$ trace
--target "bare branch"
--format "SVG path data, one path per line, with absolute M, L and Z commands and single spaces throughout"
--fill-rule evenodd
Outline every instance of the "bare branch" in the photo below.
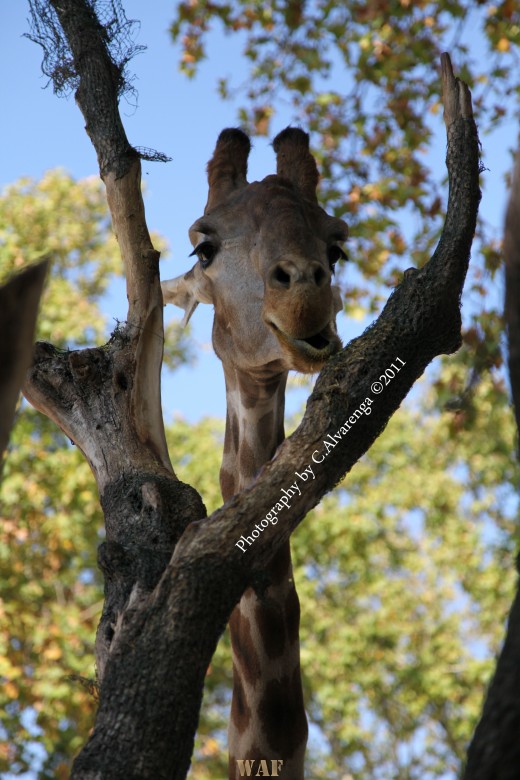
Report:
M 132 411 L 137 431 L 143 441 L 150 442 L 164 465 L 171 469 L 165 438 L 160 401 L 160 379 L 163 351 L 163 310 L 158 271 L 159 254 L 152 245 L 146 223 L 141 191 L 141 167 L 138 153 L 128 142 L 119 114 L 118 101 L 121 85 L 124 80 L 123 65 L 114 63 L 107 46 L 107 36 L 88 0 L 49 0 L 57 15 L 71 52 L 76 75 L 79 81 L 76 99 L 86 121 L 86 129 L 96 150 L 101 174 L 107 189 L 107 197 L 114 227 L 125 268 L 129 306 L 128 315 L 128 327 L 135 344 L 135 361 L 132 395 L 133 407 Z
M 451 61 L 449 54 L 445 53 L 441 55 L 441 73 L 445 123 L 447 128 L 459 117 L 469 119 L 473 117 L 471 93 L 467 85 L 462 81 L 455 77 Z
M 0 368 L 0 461 L 7 445 L 22 382 L 31 359 L 38 307 L 48 266 L 48 260 L 36 265 L 31 266 L 7 282 L 0 290 Z

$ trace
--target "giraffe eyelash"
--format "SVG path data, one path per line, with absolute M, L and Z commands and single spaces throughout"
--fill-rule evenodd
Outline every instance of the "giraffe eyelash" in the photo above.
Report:
M 336 245 L 331 245 L 327 250 L 327 256 L 331 272 L 334 273 L 336 263 L 340 260 L 348 261 L 348 256 L 340 246 Z
M 189 256 L 191 257 L 195 255 L 197 256 L 203 269 L 207 268 L 213 260 L 217 252 L 217 247 L 209 241 L 205 240 L 198 244 Z

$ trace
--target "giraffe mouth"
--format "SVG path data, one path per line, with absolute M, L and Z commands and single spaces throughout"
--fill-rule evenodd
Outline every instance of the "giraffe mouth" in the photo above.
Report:
M 330 357 L 338 352 L 341 347 L 341 342 L 337 334 L 330 324 L 318 332 L 310 336 L 303 338 L 296 338 L 291 336 L 279 327 L 276 323 L 271 320 L 267 324 L 272 328 L 279 340 L 286 344 L 292 351 L 296 351 L 301 357 L 306 358 L 312 363 L 322 363 Z

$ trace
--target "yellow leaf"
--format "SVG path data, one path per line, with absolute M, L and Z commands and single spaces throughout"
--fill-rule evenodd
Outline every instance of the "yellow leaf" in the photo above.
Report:
M 508 39 L 504 37 L 502 37 L 498 42 L 496 47 L 499 51 L 504 52 L 505 52 L 509 51 L 510 47 L 510 43 Z
M 5 760 L 12 760 L 13 758 L 13 754 L 12 756 L 13 750 L 12 745 L 10 745 L 3 743 L 5 744 L 0 744 L 0 758 L 4 759 Z
M 210 737 L 206 741 L 204 745 L 201 750 L 202 754 L 205 756 L 214 756 L 220 754 L 220 748 L 219 743 L 215 739 Z
M 43 655 L 46 660 L 54 661 L 62 657 L 62 653 L 61 648 L 56 644 L 51 644 L 43 651 Z
M 18 699 L 19 694 L 19 690 L 15 683 L 11 681 L 7 681 L 4 685 L 4 690 L 6 695 L 11 699 Z

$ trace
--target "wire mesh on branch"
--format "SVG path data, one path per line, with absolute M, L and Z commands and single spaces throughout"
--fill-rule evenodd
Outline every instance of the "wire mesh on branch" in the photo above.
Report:
M 31 32 L 25 36 L 42 47 L 44 54 L 42 64 L 42 72 L 52 81 L 54 92 L 60 96 L 67 96 L 79 87 L 79 78 L 74 65 L 72 53 L 56 13 L 49 0 L 29 0 L 30 17 L 29 21 Z M 109 56 L 119 73 L 119 80 L 117 88 L 119 98 L 130 93 L 135 96 L 136 91 L 132 84 L 133 77 L 127 72 L 127 64 L 135 55 L 146 48 L 133 42 L 135 35 L 139 28 L 139 22 L 127 19 L 120 0 L 85 0 L 85 4 L 100 25 L 99 30 Z
M 170 162 L 172 158 L 163 153 L 148 147 L 136 146 L 133 147 L 138 154 L 140 158 L 147 161 L 156 162 Z

